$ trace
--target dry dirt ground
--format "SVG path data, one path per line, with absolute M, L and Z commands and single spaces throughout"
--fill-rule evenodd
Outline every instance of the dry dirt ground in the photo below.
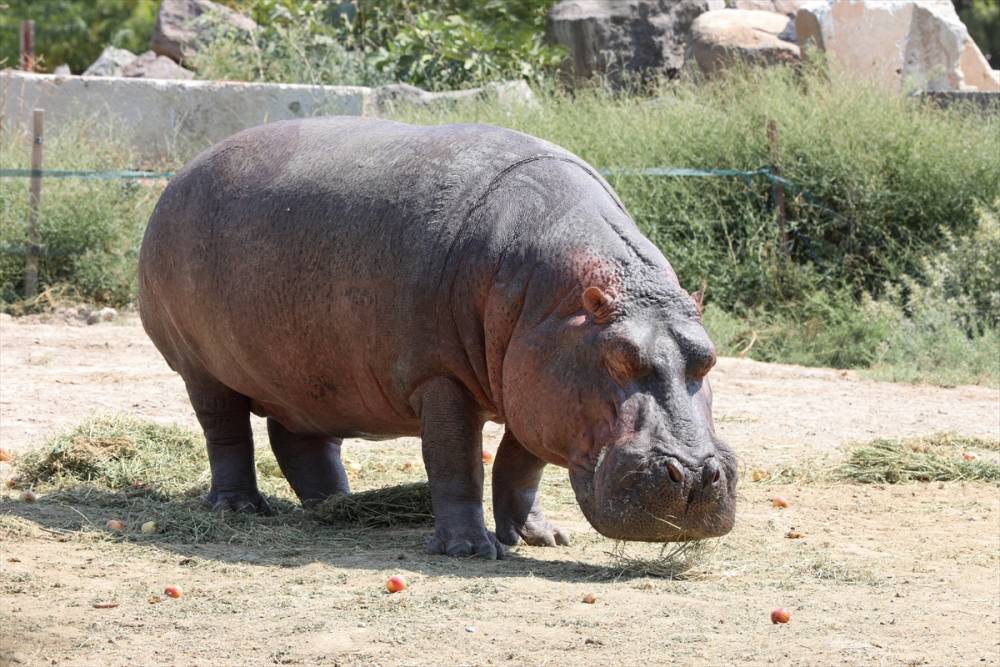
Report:
M 288 531 L 286 541 L 220 540 L 191 544 L 163 535 L 108 538 L 100 505 L 73 506 L 43 498 L 29 505 L 4 490 L 0 504 L 0 665 L 335 665 L 511 665 L 780 664 L 949 665 L 1000 664 L 1000 491 L 994 485 L 957 483 L 880 486 L 804 481 L 788 484 L 741 482 L 737 526 L 685 580 L 669 580 L 622 574 L 608 554 L 613 545 L 589 528 L 572 499 L 564 471 L 550 469 L 543 486 L 548 517 L 572 533 L 573 546 L 548 549 L 519 547 L 502 563 L 423 556 L 421 546 L 428 529 Z M 849 442 L 948 431 L 991 438 L 1000 437 L 1000 397 L 994 388 L 942 388 L 869 382 L 852 373 L 723 359 L 713 373 L 718 427 L 748 468 L 829 466 L 839 460 Z M 97 411 L 196 426 L 180 381 L 163 363 L 133 317 L 119 322 L 88 327 L 38 322 L 0 322 L 0 443 L 8 450 L 24 451 Z M 349 442 L 345 454 L 361 466 L 354 475 L 356 488 L 379 486 L 379 472 L 420 457 L 415 439 L 380 443 Z M 390 574 L 403 574 L 410 586 L 391 596 L 382 587 Z M 779 605 L 791 609 L 791 623 L 772 626 L 768 612 Z M 168 583 L 182 586 L 185 596 L 151 603 Z M 769 500 L 780 493 L 791 501 L 788 509 L 775 509 Z M 494 450 L 501 431 L 488 427 L 486 447 Z M 597 597 L 596 604 L 581 603 L 587 592 Z

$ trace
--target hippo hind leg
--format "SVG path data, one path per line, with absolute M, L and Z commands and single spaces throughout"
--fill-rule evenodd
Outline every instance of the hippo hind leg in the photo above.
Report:
M 189 397 L 205 436 L 212 478 L 210 491 L 206 499 L 213 511 L 255 512 L 269 515 L 270 507 L 257 488 L 249 399 L 213 380 L 185 378 Z
M 313 505 L 333 495 L 349 493 L 349 484 L 341 460 L 341 439 L 323 436 L 294 434 L 272 418 L 267 418 L 267 426 L 272 450 L 284 476 L 304 506 Z
M 493 499 L 496 534 L 499 540 L 508 545 L 516 545 L 520 537 L 528 545 L 539 546 L 569 545 L 569 540 L 565 533 L 548 522 L 537 503 L 537 493 L 545 463 L 527 450 L 507 431 L 501 440 L 493 470 Z

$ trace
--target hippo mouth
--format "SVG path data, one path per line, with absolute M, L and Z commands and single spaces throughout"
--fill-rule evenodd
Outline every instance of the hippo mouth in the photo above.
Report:
M 640 447 L 629 443 L 601 446 L 592 471 L 579 468 L 571 471 L 571 482 L 581 508 L 591 525 L 605 536 L 616 539 L 661 542 L 686 541 L 720 536 L 730 531 L 735 521 L 735 489 L 737 477 L 735 458 L 725 444 L 713 437 L 710 444 L 701 448 Z

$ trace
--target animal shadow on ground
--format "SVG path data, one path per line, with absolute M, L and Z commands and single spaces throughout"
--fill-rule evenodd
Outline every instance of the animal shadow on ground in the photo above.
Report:
M 637 577 L 614 566 L 581 562 L 579 546 L 549 548 L 522 546 L 509 548 L 505 560 L 497 561 L 428 555 L 423 547 L 432 530 L 431 524 L 385 528 L 362 528 L 322 523 L 290 500 L 269 497 L 274 513 L 270 516 L 213 513 L 204 508 L 194 491 L 187 494 L 189 498 L 177 499 L 153 492 L 124 493 L 86 486 L 41 496 L 36 502 L 22 502 L 0 497 L 0 534 L 21 535 L 38 531 L 58 542 L 85 541 L 153 546 L 182 558 L 252 566 L 293 568 L 319 562 L 338 568 L 377 570 L 403 568 L 428 576 L 493 577 L 540 577 L 554 581 L 577 582 Z M 601 553 L 603 546 L 590 535 L 583 535 L 588 558 Z M 112 518 L 124 521 L 127 527 L 120 535 L 105 526 Z M 147 521 L 156 521 L 155 533 L 143 534 L 139 527 Z

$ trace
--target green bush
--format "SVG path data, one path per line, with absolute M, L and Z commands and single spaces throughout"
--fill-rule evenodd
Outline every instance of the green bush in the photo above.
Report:
M 397 79 L 431 90 L 469 87 L 503 79 L 524 79 L 538 83 L 554 72 L 564 56 L 561 50 L 543 42 L 545 16 L 555 0 L 446 0 L 440 3 L 418 3 L 407 0 L 382 0 L 360 5 L 369 15 L 360 14 L 351 25 L 355 42 L 371 54 L 373 65 Z
M 545 13 L 552 2 L 531 0 L 473 2 L 469 0 L 449 0 L 439 3 L 420 3 L 407 0 L 379 0 L 361 3 L 330 3 L 313 0 L 253 0 L 238 5 L 263 27 L 256 35 L 242 35 L 221 31 L 199 54 L 194 63 L 201 78 L 295 83 L 373 85 L 401 81 L 434 90 L 468 87 L 503 79 L 524 79 L 539 82 L 552 73 L 562 58 L 561 50 L 543 43 Z
M 95 60 L 105 46 L 109 44 L 138 53 L 146 50 L 156 17 L 159 0 L 114 0 L 110 1 L 78 0 L 4 0 L 0 5 L 0 67 L 16 67 L 19 56 L 19 23 L 23 20 L 35 20 L 35 53 L 40 59 L 38 70 L 49 71 L 62 64 L 68 64 L 73 72 L 79 74 Z
M 678 167 L 756 169 L 773 162 L 765 128 L 770 118 L 778 124 L 781 173 L 798 186 L 785 193 L 791 249 L 787 260 L 780 251 L 769 182 L 760 177 L 747 183 L 738 178 L 683 178 L 616 176 L 609 178 L 642 230 L 666 253 L 686 286 L 709 285 L 709 299 L 724 309 L 741 314 L 790 302 L 805 303 L 814 292 L 881 295 L 887 282 L 902 275 L 922 275 L 924 259 L 951 235 L 966 235 L 977 225 L 976 206 L 1000 196 L 1000 117 L 986 117 L 970 108 L 939 109 L 865 83 L 827 77 L 818 69 L 797 73 L 783 68 L 743 73 L 712 82 L 662 82 L 646 96 L 610 92 L 600 87 L 568 93 L 556 89 L 542 90 L 538 106 L 506 109 L 480 102 L 446 110 L 402 110 L 398 117 L 417 122 L 486 122 L 519 130 L 557 142 L 597 167 Z
M 226 30 L 223 24 L 217 24 L 214 37 L 198 51 L 192 62 L 200 77 L 206 79 L 303 83 L 318 85 L 376 85 L 390 82 L 390 78 L 374 66 L 362 51 L 350 49 L 342 43 L 339 27 L 330 23 L 326 3 L 300 2 L 284 4 L 263 0 L 254 4 L 254 15 L 261 20 L 261 30 L 251 35 Z M 213 21 L 211 16 L 202 18 L 207 23 Z
M 771 309 L 746 312 L 739 317 L 712 305 L 705 310 L 705 322 L 722 354 L 741 354 L 758 360 L 849 368 L 868 368 L 873 378 L 892 381 L 925 382 L 948 385 L 969 384 L 1000 384 L 1000 227 L 995 208 L 981 210 L 979 224 L 971 234 L 957 238 L 949 233 L 943 249 L 923 261 L 922 279 L 905 276 L 887 287 L 878 301 L 865 294 L 859 301 L 846 291 L 830 294 L 817 291 L 804 300 Z
M 88 181 L 50 178 L 43 181 L 38 223 L 41 240 L 39 282 L 42 289 L 51 286 L 70 286 L 78 298 L 94 303 L 121 306 L 132 302 L 135 293 L 137 252 L 146 223 L 164 183 L 141 184 L 134 181 Z M 47 169 L 112 169 L 133 167 L 128 146 L 109 129 L 102 131 L 96 123 L 67 124 L 46 134 L 44 161 Z M 28 245 L 27 227 L 29 179 L 2 179 L 0 190 L 0 298 L 8 305 L 15 303 L 22 294 L 25 262 Z M 25 134 L 5 129 L 0 137 L 5 149 L 0 155 L 0 168 L 27 168 L 31 139 Z

